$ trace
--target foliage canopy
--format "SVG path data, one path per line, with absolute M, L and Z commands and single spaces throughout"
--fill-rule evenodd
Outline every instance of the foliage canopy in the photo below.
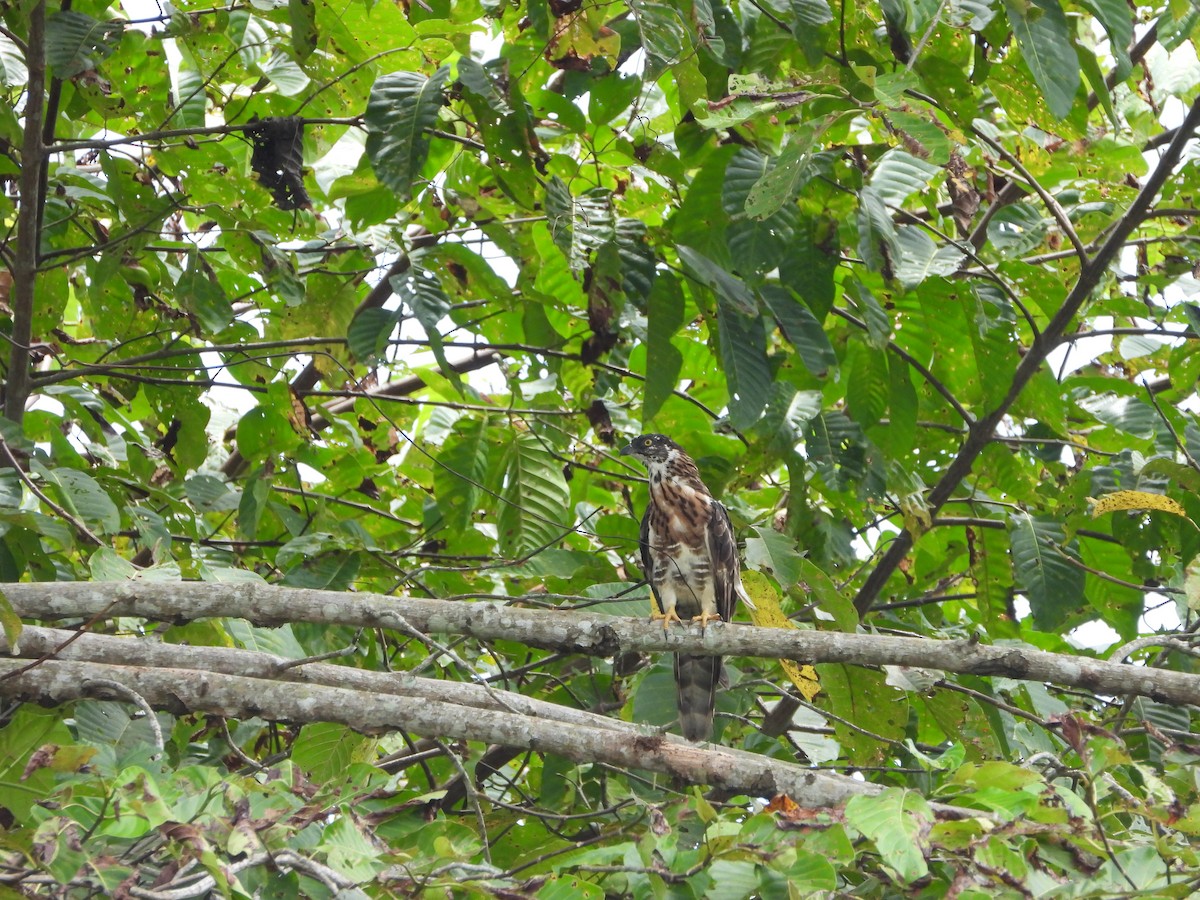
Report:
M 1200 881 L 1196 711 L 1157 690 L 1099 694 L 1070 662 L 1098 655 L 1070 637 L 1122 645 L 1115 662 L 1191 675 L 1200 546 L 1195 130 L 1200 121 L 1199 6 L 1087 0 L 735 0 L 514 0 L 234 0 L 228 6 L 20 1 L 0 12 L 0 219 L 0 324 L 7 346 L 0 448 L 0 581 L 40 587 L 0 606 L 12 659 L 1 659 L 0 891 L 33 896 L 672 896 L 1191 896 Z M 814 659 L 822 693 L 805 700 L 796 666 L 754 656 L 728 658 L 716 742 L 768 761 L 861 775 L 848 802 L 701 789 L 697 766 L 721 751 L 654 744 L 669 762 L 651 772 L 623 764 L 675 716 L 669 657 L 634 647 L 610 656 L 502 630 L 482 639 L 469 623 L 371 628 L 330 601 L 306 618 L 236 606 L 245 583 L 478 604 L 645 617 L 635 546 L 645 480 L 615 449 L 639 431 L 666 432 L 689 449 L 743 538 L 749 585 L 802 629 L 957 640 L 963 662 L 944 670 Z M 1058 684 L 972 668 L 972 643 L 1060 654 Z M 368 717 L 381 672 L 413 691 L 400 731 Z M 562 730 L 562 752 L 545 753 L 513 724 L 525 699 Z M 309 662 L 330 695 L 299 683 L 262 653 Z M 87 631 L 66 663 L 62 632 L 19 627 L 64 618 Z M 235 607 L 205 613 L 194 583 L 226 585 Z M 66 607 L 61 582 L 94 582 L 102 602 Z

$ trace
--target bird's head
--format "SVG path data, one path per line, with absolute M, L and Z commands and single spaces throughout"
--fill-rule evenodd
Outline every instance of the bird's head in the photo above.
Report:
M 635 438 L 627 445 L 621 449 L 620 456 L 632 456 L 642 462 L 649 467 L 653 464 L 662 464 L 679 455 L 683 455 L 683 449 L 667 436 L 660 434 L 645 434 Z

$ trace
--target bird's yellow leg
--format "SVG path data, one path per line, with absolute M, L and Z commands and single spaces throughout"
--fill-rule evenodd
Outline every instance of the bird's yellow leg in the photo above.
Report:
M 708 624 L 715 621 L 718 622 L 723 621 L 722 617 L 718 613 L 702 612 L 701 615 L 697 616 L 692 619 L 693 622 L 698 622 L 703 630 L 705 629 Z
M 662 620 L 664 631 L 668 629 L 669 625 L 673 622 L 679 624 L 683 624 L 674 607 L 670 607 L 665 613 L 660 612 L 656 609 L 652 610 L 651 615 L 652 621 Z

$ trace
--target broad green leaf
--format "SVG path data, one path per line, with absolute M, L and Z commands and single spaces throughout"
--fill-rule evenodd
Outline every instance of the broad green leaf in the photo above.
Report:
M 410 198 L 429 151 L 429 140 L 426 132 L 435 125 L 443 100 L 443 87 L 449 75 L 449 67 L 443 66 L 429 79 L 417 72 L 395 72 L 379 77 L 372 88 L 364 120 L 367 131 L 366 152 L 378 178 L 404 200 Z
M 72 10 L 64 10 L 48 15 L 45 25 L 45 40 L 46 62 L 54 71 L 55 78 L 66 79 L 97 68 L 114 53 L 124 31 L 124 23 L 117 21 L 101 22 L 86 14 Z
M 1010 519 L 1010 533 L 1014 569 L 1018 585 L 1025 591 L 1031 607 L 1035 627 L 1042 631 L 1052 631 L 1062 626 L 1070 615 L 1082 606 L 1085 574 L 1081 568 L 1071 563 L 1063 546 L 1064 534 L 1061 526 L 1051 520 L 1036 518 L 1027 514 L 1019 514 Z
M 837 362 L 836 355 L 821 324 L 807 307 L 788 291 L 773 285 L 766 285 L 762 290 L 762 297 L 784 336 L 794 346 L 806 368 L 815 376 L 824 376 Z
M 745 554 L 747 566 L 760 571 L 765 569 L 771 572 L 785 591 L 794 585 L 800 578 L 799 564 L 803 556 L 797 549 L 795 541 L 772 528 L 754 526 L 753 530 L 758 535 L 747 539 Z
M 773 160 L 747 148 L 740 148 L 728 165 L 722 201 L 731 218 L 728 233 L 730 257 L 737 261 L 738 270 L 746 277 L 776 269 L 795 242 L 797 210 L 793 204 L 782 204 L 768 217 L 755 217 L 745 213 L 749 194 L 763 176 L 774 164 Z
M 857 221 L 859 236 L 858 246 L 860 254 L 871 270 L 876 271 L 883 269 L 887 260 L 895 260 L 899 252 L 895 227 L 882 195 L 869 186 L 859 192 L 859 203 Z
M 7 652 L 14 655 L 19 653 L 19 642 L 23 624 L 7 597 L 0 590 L 0 626 L 3 630 Z
M 1079 406 L 1100 421 L 1113 426 L 1135 437 L 1148 438 L 1153 437 L 1159 426 L 1160 421 L 1157 414 L 1151 406 L 1139 398 L 1119 395 L 1110 392 L 1103 394 L 1084 398 L 1078 401 Z
M 847 361 L 846 412 L 866 430 L 878 425 L 886 410 L 890 391 L 890 381 L 888 361 L 884 355 L 871 349 L 864 342 L 855 342 L 851 346 Z
M 114 533 L 120 529 L 121 519 L 118 508 L 109 495 L 91 475 L 78 470 L 64 467 L 48 469 L 36 463 L 36 470 L 41 476 L 57 486 L 59 495 L 64 506 L 90 526 L 98 530 L 101 534 Z
M 744 282 L 701 253 L 687 246 L 679 245 L 676 249 L 681 260 L 699 282 L 712 290 L 718 298 L 720 307 L 729 303 L 741 313 L 751 315 L 756 313 L 758 306 L 756 298 Z
M 312 0 L 288 0 L 288 14 L 291 31 L 291 46 L 297 61 L 302 63 L 308 59 L 317 47 L 318 39 L 316 20 L 316 3 Z
M 396 312 L 378 307 L 368 307 L 357 312 L 347 331 L 347 346 L 353 356 L 361 362 L 367 362 L 378 358 L 385 348 L 395 329 L 397 322 Z
M 747 316 L 728 305 L 719 302 L 717 312 L 719 327 L 719 344 L 723 366 L 729 386 L 729 412 L 731 425 L 740 431 L 751 427 L 761 416 L 771 390 L 771 375 L 766 353 L 765 334 L 761 318 Z
M 929 871 L 926 855 L 928 845 L 927 830 L 934 818 L 933 813 L 925 799 L 914 791 L 898 788 L 890 788 L 878 796 L 855 796 L 845 806 L 846 821 L 872 840 L 887 866 L 896 872 L 902 882 L 911 882 L 925 877 Z
M 650 0 L 631 0 L 630 4 L 641 40 L 642 47 L 647 55 L 652 77 L 680 62 L 685 54 L 692 51 L 690 30 L 678 11 L 671 5 Z
M 888 742 L 902 740 L 909 715 L 909 701 L 905 694 L 887 686 L 883 673 L 839 664 L 819 664 L 817 668 L 821 684 L 829 700 L 831 709 L 842 721 L 835 719 L 831 721 L 844 758 L 858 765 L 877 765 L 892 752 Z
M 482 489 L 487 476 L 490 446 L 488 420 L 484 418 L 465 418 L 458 421 L 454 431 L 444 443 L 433 468 L 434 495 L 440 512 L 450 533 L 449 541 L 453 542 L 458 532 L 468 527 L 479 504 Z
M 683 324 L 685 301 L 678 282 L 672 273 L 664 273 L 656 281 L 648 299 L 647 320 L 646 375 L 643 397 L 642 424 L 652 421 L 677 386 L 683 362 L 682 354 L 672 343 L 672 338 Z
M 342 776 L 352 764 L 371 762 L 377 742 L 342 725 L 331 723 L 313 723 L 304 726 L 291 748 L 291 759 L 314 783 L 326 783 Z
M 101 582 L 124 581 L 135 576 L 139 571 L 137 567 L 108 547 L 100 547 L 90 557 L 88 563 L 93 581 Z
M 527 432 L 517 432 L 509 445 L 505 460 L 504 484 L 499 496 L 500 504 L 496 520 L 501 551 L 509 559 L 525 557 L 540 548 L 554 545 L 568 534 L 575 524 L 568 490 L 562 474 L 562 465 L 536 436 Z
M 1052 113 L 1059 118 L 1065 118 L 1071 111 L 1081 80 L 1078 60 L 1065 14 L 1058 0 L 1005 0 L 1004 5 L 1024 58 L 1040 88 Z
M 913 194 L 926 188 L 933 176 L 939 172 L 938 168 L 900 149 L 891 149 L 882 156 L 872 171 L 869 184 L 875 195 L 888 205 L 900 206 Z
M 907 290 L 915 288 L 928 278 L 933 276 L 948 277 L 956 273 L 964 262 L 965 254 L 953 245 L 938 246 L 930 235 L 922 229 L 914 226 L 906 226 L 897 229 L 896 235 L 899 254 L 895 268 L 896 277 Z
M 555 176 L 546 183 L 546 206 L 548 222 L 553 240 L 568 260 L 572 271 L 579 272 L 587 266 L 592 253 L 615 237 L 611 192 L 602 188 L 592 189 L 579 196 L 572 196 L 567 184 Z

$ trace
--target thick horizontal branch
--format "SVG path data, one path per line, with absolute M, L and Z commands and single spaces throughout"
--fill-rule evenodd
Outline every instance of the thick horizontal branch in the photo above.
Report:
M 510 640 L 541 648 L 607 657 L 634 650 L 788 659 L 802 662 L 916 666 L 963 674 L 994 675 L 1078 687 L 1109 695 L 1138 695 L 1177 705 L 1200 705 L 1200 676 L 1013 646 L 990 646 L 966 640 L 952 641 L 860 634 L 759 628 L 734 624 L 710 627 L 702 633 L 697 625 L 665 631 L 659 625 L 638 619 L 577 611 L 532 610 L 490 602 L 461 602 L 283 588 L 261 584 L 123 583 L 9 584 L 0 587 L 21 617 L 46 620 L 100 616 L 134 616 L 166 622 L 183 622 L 212 617 L 238 617 L 266 626 L 303 622 L 391 628 L 435 634 L 460 634 L 483 640 Z
M 234 718 L 255 717 L 298 723 L 334 722 L 365 732 L 399 729 L 423 736 L 476 741 L 554 754 L 576 762 L 602 762 L 616 767 L 656 772 L 738 793 L 767 797 L 784 792 L 804 806 L 838 806 L 854 796 L 883 789 L 846 776 L 820 772 L 747 752 L 711 746 L 698 747 L 651 729 L 476 686 L 363 671 L 317 664 L 285 669 L 286 661 L 260 653 L 209 648 L 185 648 L 132 638 L 85 636 L 59 652 L 60 658 L 30 664 L 27 660 L 0 659 L 0 696 L 42 703 L 58 703 L 104 695 L 104 685 L 118 683 L 154 707 L 178 714 L 202 712 Z M 70 633 L 31 628 L 21 640 L 23 654 L 51 653 Z M 180 662 L 249 670 L 253 676 L 180 666 Z M 139 665 L 79 660 L 97 654 L 128 660 L 143 657 Z M 943 814 L 959 817 L 976 813 L 952 807 L 941 807 Z M 357 687 L 337 687 L 316 682 L 325 676 Z M 456 693 L 474 701 L 469 710 L 452 699 Z M 177 666 L 157 666 L 173 659 Z

